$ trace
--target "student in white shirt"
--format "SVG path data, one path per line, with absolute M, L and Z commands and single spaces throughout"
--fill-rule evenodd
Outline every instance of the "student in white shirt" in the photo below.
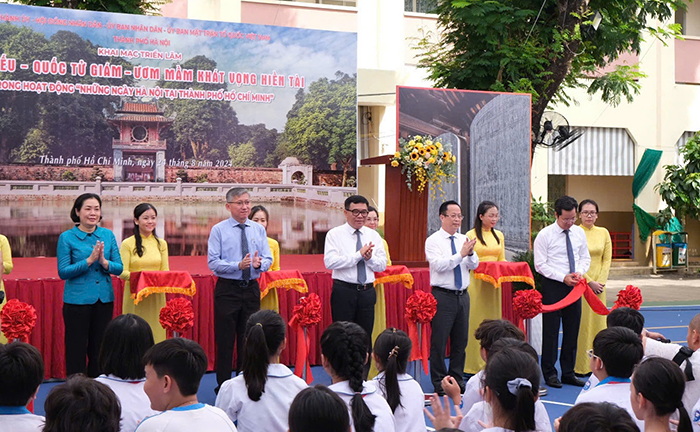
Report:
M 682 401 L 685 387 L 685 376 L 673 361 L 657 357 L 652 357 L 643 361 L 636 369 L 632 377 L 631 388 L 631 404 L 637 419 L 644 421 L 646 432 L 665 432 L 670 431 L 670 417 L 678 409 L 679 417 L 677 432 L 692 432 L 692 424 Z
M 381 394 L 386 399 L 394 414 L 397 430 L 403 432 L 422 432 L 426 430 L 425 418 L 422 410 L 425 405 L 425 395 L 419 383 L 410 375 L 406 373 L 407 366 L 413 344 L 405 332 L 392 328 L 383 331 L 376 339 L 373 354 L 379 373 L 375 379 Z
M 313 431 L 336 432 L 351 432 L 350 419 L 346 404 L 339 396 L 327 387 L 322 385 L 317 385 L 314 387 L 308 387 L 297 394 L 289 410 L 289 432 L 304 432 Z
M 246 324 L 242 366 L 243 373 L 223 383 L 216 399 L 215 406 L 225 411 L 231 420 L 237 423 L 238 432 L 286 432 L 288 428 L 288 414 L 289 408 L 296 395 L 307 386 L 306 382 L 293 374 L 291 370 L 279 362 L 280 355 L 286 346 L 286 324 L 277 312 L 269 310 L 262 310 L 251 315 Z
M 0 431 L 29 432 L 42 431 L 44 424 L 44 417 L 32 414 L 26 407 L 30 400 L 34 399 L 44 378 L 44 363 L 40 351 L 32 345 L 20 342 L 13 342 L 6 345 L 0 344 Z
M 581 227 L 574 225 L 578 203 L 573 197 L 563 196 L 556 200 L 555 205 L 556 222 L 539 231 L 533 245 L 535 269 L 542 277 L 542 303 L 546 305 L 553 304 L 565 298 L 579 281 L 584 280 L 584 275 L 589 269 L 591 261 L 585 232 Z M 547 385 L 554 388 L 561 388 L 563 383 L 583 387 L 585 383 L 576 377 L 574 373 L 578 335 L 581 317 L 581 298 L 572 304 L 560 310 L 543 314 L 542 352 L 541 361 L 542 372 Z M 561 350 L 559 358 L 561 369 L 561 381 L 558 377 L 555 366 L 558 352 L 558 342 L 560 322 L 563 330 Z
M 198 402 L 197 393 L 202 378 L 207 369 L 207 357 L 201 346 L 195 342 L 184 338 L 172 338 L 156 344 L 145 353 L 143 360 L 146 371 L 146 379 L 144 390 L 149 398 L 152 409 L 162 412 L 143 420 L 136 429 L 139 432 L 187 432 L 200 431 L 237 432 L 236 427 L 221 409 Z
M 606 317 L 606 323 L 608 328 L 617 326 L 628 328 L 633 331 L 641 338 L 643 333 L 647 333 L 644 327 L 645 320 L 643 315 L 637 310 L 627 307 L 621 307 L 612 310 Z M 592 373 L 579 394 L 583 394 L 587 392 L 598 384 L 598 378 Z
M 491 426 L 483 431 L 506 431 L 523 432 L 536 430 L 535 411 L 535 403 L 538 398 L 540 376 L 539 367 L 532 355 L 515 348 L 506 347 L 490 356 L 486 365 L 484 387 L 484 399 L 491 407 L 493 416 Z M 456 417 L 451 417 L 449 409 L 444 409 L 438 398 L 435 394 L 431 400 L 434 416 L 426 409 L 426 413 L 436 429 L 447 428 L 455 428 L 461 419 L 461 414 Z
M 339 395 L 347 405 L 350 415 L 353 432 L 396 432 L 396 426 L 395 419 L 390 407 L 373 382 L 364 382 L 362 377 L 364 366 L 368 361 L 368 352 L 370 340 L 368 335 L 358 324 L 342 321 L 332 323 L 323 333 L 320 342 L 322 354 L 322 362 L 324 369 L 332 379 L 332 385 L 328 387 Z
M 145 375 L 142 359 L 146 351 L 154 345 L 153 335 L 149 324 L 142 318 L 134 314 L 125 314 L 115 318 L 108 324 L 103 337 L 98 358 L 101 374 L 95 380 L 110 387 L 119 399 L 122 409 L 120 432 L 133 432 L 143 419 L 158 412 L 151 409 L 148 397 L 144 391 Z
M 437 301 L 436 312 L 431 324 L 430 370 L 431 380 L 436 393 L 443 395 L 442 380 L 448 375 L 452 376 L 461 389 L 464 389 L 463 373 L 466 355 L 465 351 L 468 341 L 470 301 L 468 290 L 470 279 L 469 271 L 477 268 L 479 264 L 478 256 L 474 252 L 475 238 L 471 240 L 459 232 L 464 218 L 460 205 L 455 201 L 447 201 L 442 203 L 439 209 L 441 228 L 425 240 L 425 255 L 429 264 L 432 293 Z M 450 341 L 450 353 L 449 370 L 445 365 L 445 354 L 448 337 Z
M 332 229 L 326 234 L 324 249 L 324 263 L 326 268 L 332 271 L 333 285 L 331 299 L 331 312 L 333 321 L 346 321 L 358 323 L 368 335 L 372 334 L 374 322 L 374 311 L 376 300 L 376 292 L 373 285 L 375 272 L 384 271 L 387 265 L 387 258 L 383 245 L 383 240 L 377 232 L 370 228 L 364 226 L 368 213 L 369 204 L 365 196 L 353 195 L 346 199 L 344 205 L 344 213 L 347 223 Z
M 482 400 L 472 405 L 470 409 L 464 416 L 459 426 L 460 430 L 467 432 L 478 432 L 484 429 L 483 424 L 492 424 L 493 420 L 493 413 L 490 405 Z M 539 361 L 537 353 L 533 347 L 523 340 L 512 338 L 502 338 L 494 342 L 490 347 L 486 361 L 488 364 L 488 359 L 495 355 L 500 351 L 507 348 L 519 350 L 532 357 L 535 362 Z M 551 424 L 549 416 L 543 403 L 538 398 L 535 403 L 535 430 L 539 432 L 551 432 Z
M 80 374 L 74 374 L 66 382 L 53 388 L 47 396 L 44 406 L 46 417 L 44 432 L 118 432 L 120 428 L 121 407 L 119 401 L 114 393 L 110 388 L 103 384 Z
M 689 324 L 687 335 L 687 347 L 682 347 L 681 345 L 669 343 L 663 343 L 651 337 L 648 337 L 649 333 L 645 331 L 642 336 L 642 340 L 644 344 L 644 351 L 646 356 L 658 356 L 671 360 L 685 352 L 687 355 L 681 358 L 680 368 L 686 374 L 686 386 L 683 398 L 683 402 L 686 407 L 694 407 L 700 398 L 700 352 L 697 350 L 700 349 L 700 313 L 692 318 Z
M 608 402 L 613 403 L 627 410 L 632 418 L 636 418 L 630 402 L 630 378 L 636 365 L 643 359 L 643 350 L 642 341 L 632 330 L 622 327 L 610 327 L 599 332 L 593 340 L 593 349 L 589 351 L 591 371 L 598 378 L 599 382 L 596 386 L 576 399 L 575 404 L 587 402 Z M 644 423 L 638 419 L 636 423 L 642 432 L 644 429 Z
M 555 420 L 554 425 L 555 431 L 560 432 L 639 432 L 639 428 L 630 415 L 626 410 L 614 404 L 607 402 L 596 403 L 589 402 L 576 405 L 565 412 L 563 416 Z
M 499 340 L 505 338 L 510 338 L 522 341 L 525 341 L 525 336 L 523 332 L 509 321 L 505 320 L 500 320 L 484 319 L 475 331 L 475 339 L 480 342 L 480 354 L 483 361 L 486 362 L 489 351 L 494 343 Z M 459 387 L 454 379 L 449 375 L 444 378 L 442 382 L 442 386 L 447 396 L 451 398 L 455 406 L 461 407 L 461 411 L 465 416 L 469 411 L 473 405 L 483 400 L 482 393 L 482 384 L 484 372 L 483 369 L 470 378 L 466 384 L 464 392 L 460 399 Z

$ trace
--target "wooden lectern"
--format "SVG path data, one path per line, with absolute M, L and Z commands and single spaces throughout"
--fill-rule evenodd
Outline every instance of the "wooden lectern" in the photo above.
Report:
M 390 163 L 393 155 L 385 155 L 361 160 L 361 166 L 376 165 L 384 165 L 386 170 L 385 191 L 385 222 L 384 227 L 385 239 L 389 245 L 393 265 L 405 265 L 409 267 L 427 267 L 424 249 L 425 241 L 427 237 L 427 219 L 429 188 L 428 184 L 421 194 L 416 191 L 417 183 L 414 177 L 413 191 L 408 189 L 404 176 L 401 172 L 401 167 L 392 167 Z

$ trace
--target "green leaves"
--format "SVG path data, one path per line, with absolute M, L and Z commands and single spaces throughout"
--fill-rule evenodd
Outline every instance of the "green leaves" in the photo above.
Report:
M 674 216 L 681 220 L 687 216 L 696 219 L 700 216 L 700 135 L 696 133 L 680 150 L 684 165 L 665 165 L 664 181 L 656 185 L 655 189 L 669 207 L 657 215 L 657 221 L 662 227 Z

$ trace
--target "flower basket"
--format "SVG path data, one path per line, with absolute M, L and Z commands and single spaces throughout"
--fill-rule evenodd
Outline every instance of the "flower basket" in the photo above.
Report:
M 405 175 L 408 188 L 412 191 L 414 178 L 417 183 L 416 188 L 420 194 L 424 189 L 427 182 L 434 186 L 433 193 L 438 190 L 442 198 L 444 194 L 441 184 L 454 181 L 456 169 L 456 157 L 452 152 L 449 145 L 445 145 L 429 136 L 416 135 L 407 141 L 403 139 L 399 140 L 400 147 L 391 160 L 391 166 L 396 167 L 401 166 L 401 172 Z

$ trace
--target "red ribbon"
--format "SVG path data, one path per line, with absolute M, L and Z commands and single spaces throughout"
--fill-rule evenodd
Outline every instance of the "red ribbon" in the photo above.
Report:
M 417 360 L 421 360 L 426 375 L 429 370 L 428 359 L 429 361 L 428 328 L 427 324 L 433 319 L 436 312 L 436 307 L 437 303 L 434 297 L 431 293 L 416 290 L 407 300 L 405 308 L 405 316 L 409 330 L 409 337 L 412 342 L 411 361 Z M 418 323 L 422 324 L 419 338 Z
M 426 324 L 422 324 L 419 332 L 418 326 L 419 323 L 412 321 L 408 321 L 408 335 L 412 342 L 412 349 L 410 357 L 410 361 L 421 360 L 424 372 L 427 374 L 429 373 L 429 346 L 428 327 Z M 420 331 L 420 339 L 419 337 L 419 333 Z
M 293 315 L 289 323 L 290 327 L 296 332 L 297 344 L 295 370 L 295 374 L 302 379 L 305 371 L 306 373 L 306 380 L 307 384 L 313 382 L 313 377 L 310 366 L 308 356 L 310 349 L 310 342 L 305 331 L 306 327 L 317 325 L 321 319 L 321 303 L 320 298 L 315 292 L 306 297 L 302 297 L 299 304 L 294 307 Z

